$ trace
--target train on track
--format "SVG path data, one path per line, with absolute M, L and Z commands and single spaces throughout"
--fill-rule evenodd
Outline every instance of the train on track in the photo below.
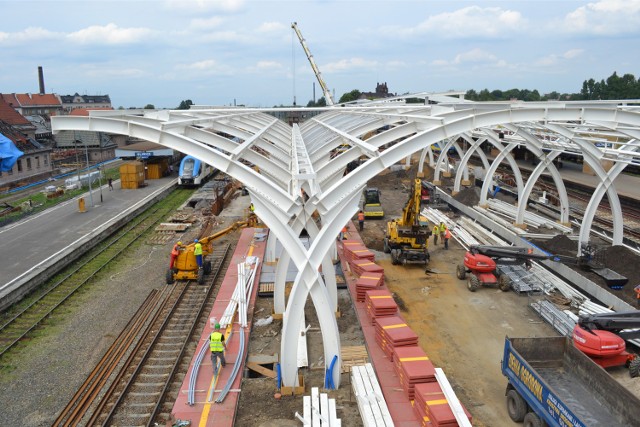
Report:
M 183 186 L 197 186 L 201 185 L 214 174 L 214 168 L 202 161 L 194 157 L 187 155 L 182 160 L 179 167 L 178 185 Z

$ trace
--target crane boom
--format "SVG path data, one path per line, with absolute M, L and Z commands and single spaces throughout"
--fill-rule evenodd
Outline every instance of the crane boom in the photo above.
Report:
M 291 25 L 297 36 L 308 59 L 317 79 L 322 89 L 327 105 L 333 106 L 334 102 L 330 92 L 326 84 L 323 79 L 319 70 L 307 45 L 305 40 L 302 35 L 295 21 Z

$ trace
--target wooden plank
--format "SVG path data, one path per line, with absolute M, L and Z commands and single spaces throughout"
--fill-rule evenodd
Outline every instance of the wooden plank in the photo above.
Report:
M 328 412 L 329 412 L 329 408 L 328 397 L 326 393 L 321 393 L 320 396 L 320 405 L 321 425 L 324 427 L 329 427 L 331 426 L 330 422 L 330 418 Z
M 459 426 L 462 427 L 472 427 L 472 425 L 465 413 L 461 404 L 444 373 L 444 371 L 440 368 L 435 368 L 435 375 L 437 380 L 447 399 L 449 405 Z
M 380 425 L 393 426 L 394 424 L 383 394 L 378 381 L 377 377 L 371 364 L 367 362 L 364 366 L 365 371 L 370 379 L 373 392 L 376 398 L 381 414 L 381 420 L 385 423 Z
M 313 387 L 311 396 L 312 414 L 312 427 L 321 427 L 320 417 L 318 416 L 319 412 L 319 390 L 317 387 Z
M 338 424 L 337 412 L 336 407 L 336 403 L 334 398 L 328 400 L 328 407 L 329 407 L 327 415 L 329 419 L 329 423 L 330 427 L 336 427 Z
M 264 376 L 275 379 L 277 375 L 275 371 L 266 368 L 256 363 L 252 362 L 246 362 L 246 367 Z
M 279 355 L 276 353 L 272 354 L 249 354 L 247 361 L 255 363 L 260 365 L 276 363 L 279 361 Z
M 311 426 L 312 422 L 311 401 L 311 396 L 303 396 L 303 410 L 304 426 Z

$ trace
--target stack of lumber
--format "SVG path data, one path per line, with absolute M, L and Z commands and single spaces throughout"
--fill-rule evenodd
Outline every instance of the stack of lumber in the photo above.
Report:
M 357 276 L 361 276 L 366 273 L 371 273 L 375 272 L 384 273 L 384 268 L 378 265 L 374 262 L 368 259 L 355 259 L 348 263 L 351 269 Z
M 365 303 L 367 310 L 367 312 L 373 324 L 375 319 L 379 317 L 393 316 L 397 314 L 398 310 L 398 307 L 389 291 L 384 289 L 374 290 L 366 291 L 365 296 Z
M 383 426 L 393 426 L 394 424 L 389 411 L 373 368 L 369 362 L 363 366 L 353 366 L 351 370 L 351 383 L 357 402 L 364 427 Z
M 435 372 L 435 368 L 424 351 L 417 345 L 394 347 L 393 354 L 394 369 L 400 380 L 406 395 L 410 400 L 414 400 L 415 396 L 415 385 L 428 382 L 436 382 Z
M 296 417 L 302 421 L 304 426 L 326 426 L 337 427 L 341 426 L 341 419 L 337 418 L 336 411 L 336 403 L 334 398 L 329 399 L 327 393 L 319 393 L 319 389 L 316 387 L 311 388 L 311 396 L 303 396 L 303 414 L 302 418 L 297 412 Z
M 374 272 L 370 273 L 366 273 L 359 277 L 355 283 L 356 291 L 356 299 L 361 302 L 365 301 L 366 293 L 368 291 L 377 289 L 384 285 L 384 274 L 380 272 Z
M 449 404 L 449 403 L 438 382 L 430 382 L 415 385 L 415 394 L 414 409 L 417 413 L 422 421 L 422 427 L 453 427 L 459 425 Z M 472 418 L 469 412 L 463 407 L 465 414 L 471 424 Z
M 376 334 L 375 338 L 377 342 L 390 361 L 393 361 L 394 351 L 394 347 L 409 346 L 415 346 L 418 342 L 418 336 L 405 322 L 400 316 L 375 317 L 374 323 Z

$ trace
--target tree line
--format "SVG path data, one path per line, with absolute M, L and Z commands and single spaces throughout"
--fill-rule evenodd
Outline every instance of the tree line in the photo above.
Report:
M 591 100 L 634 99 L 640 99 L 640 80 L 635 78 L 633 74 L 624 74 L 621 78 L 615 71 L 611 76 L 598 82 L 592 78 L 584 81 L 580 92 L 574 93 L 561 93 L 554 91 L 547 94 L 541 95 L 538 90 L 518 89 L 512 89 L 504 91 L 500 90 L 489 91 L 488 89 L 484 89 L 479 92 L 472 90 L 468 90 L 464 98 L 475 101 L 507 101 L 515 99 L 525 101 L 572 100 L 570 101 Z

